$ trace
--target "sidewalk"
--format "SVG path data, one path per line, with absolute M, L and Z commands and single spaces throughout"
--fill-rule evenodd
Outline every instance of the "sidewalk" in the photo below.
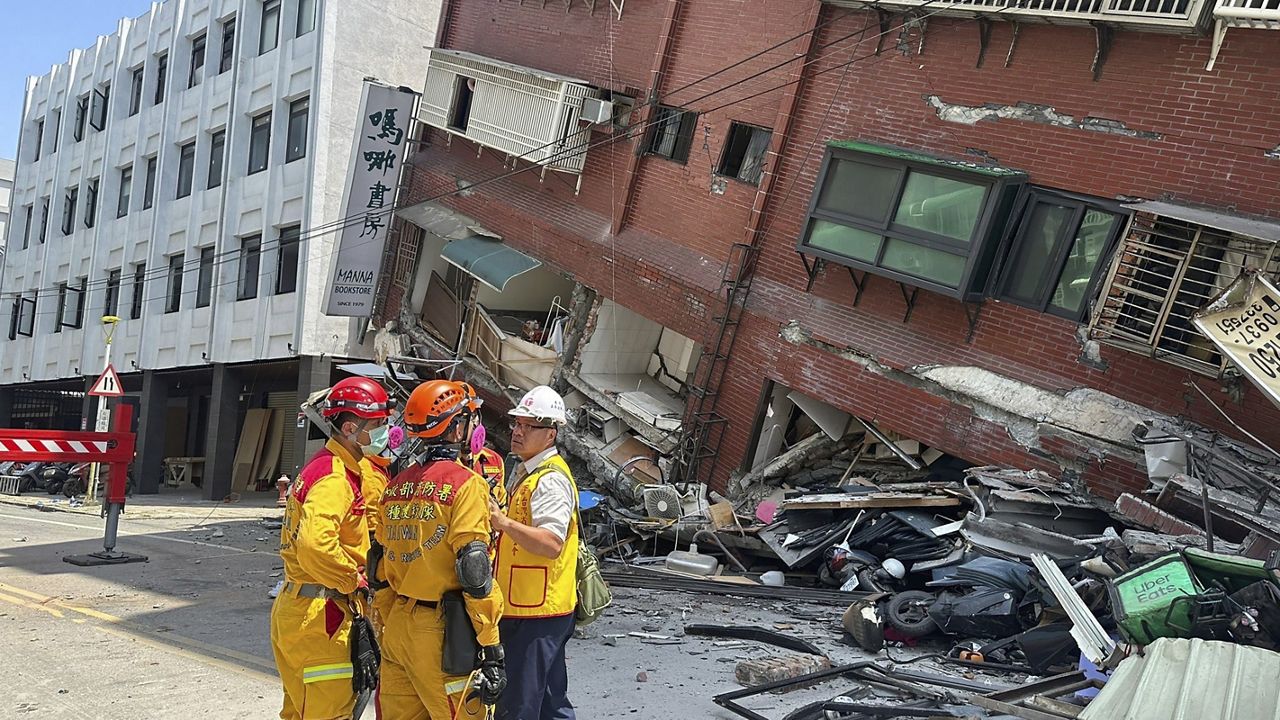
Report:
M 235 502 L 218 502 L 202 499 L 199 488 L 188 487 L 180 489 L 164 489 L 160 494 L 130 496 L 126 499 L 124 515 L 136 519 L 198 519 L 208 515 L 215 510 L 220 518 L 261 520 L 267 518 L 278 518 L 283 510 L 276 506 L 277 493 L 273 492 L 253 492 L 240 495 Z M 81 498 L 69 499 L 62 496 L 36 492 L 16 496 L 0 495 L 0 505 L 20 506 L 51 512 L 62 512 L 97 517 L 102 512 L 99 504 L 90 505 L 79 502 Z

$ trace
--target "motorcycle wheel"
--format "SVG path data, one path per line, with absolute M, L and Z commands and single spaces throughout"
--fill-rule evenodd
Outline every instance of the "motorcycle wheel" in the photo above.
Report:
M 928 616 L 928 609 L 936 598 L 929 592 L 912 590 L 898 593 L 887 602 L 884 615 L 888 625 L 907 637 L 918 638 L 931 634 L 937 630 L 939 626 Z
M 86 489 L 82 480 L 73 477 L 66 480 L 63 484 L 61 491 L 63 495 L 69 498 L 78 495 L 84 494 Z

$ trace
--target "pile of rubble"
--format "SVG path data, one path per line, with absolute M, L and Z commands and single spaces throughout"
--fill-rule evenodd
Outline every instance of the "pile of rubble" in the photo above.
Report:
M 1148 493 L 1123 495 L 1112 505 L 1047 472 L 994 467 L 965 467 L 952 457 L 876 432 L 834 441 L 817 434 L 737 484 L 736 503 L 700 487 L 653 484 L 654 471 L 622 501 L 606 494 L 583 516 L 588 539 L 605 560 L 606 576 L 613 585 L 817 602 L 841 617 L 847 643 L 877 655 L 908 652 L 934 669 L 929 673 L 880 659 L 834 667 L 762 657 L 761 668 L 784 675 L 737 674 L 747 688 L 719 695 L 715 702 L 746 718 L 766 717 L 739 704 L 744 697 L 836 680 L 855 680 L 855 688 L 787 715 L 787 720 L 810 718 L 901 717 L 1172 718 L 1172 707 L 1200 718 L 1248 717 L 1232 707 L 1270 707 L 1248 679 L 1280 670 L 1280 492 L 1280 460 L 1203 430 L 1148 424 L 1135 428 L 1135 437 L 1146 450 L 1151 484 Z M 1191 714 L 1170 704 L 1180 691 L 1201 711 Z

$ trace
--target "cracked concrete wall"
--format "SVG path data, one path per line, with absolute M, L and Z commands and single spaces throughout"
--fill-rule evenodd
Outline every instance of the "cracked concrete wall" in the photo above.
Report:
M 1143 139 L 1158 140 L 1164 138 L 1161 133 L 1134 129 L 1119 121 L 1094 117 L 1085 117 L 1081 119 L 1059 112 L 1052 106 L 1022 102 L 1013 105 L 987 104 L 980 106 L 970 106 L 948 103 L 936 95 L 926 95 L 923 100 L 933 108 L 941 120 L 966 125 L 975 125 L 980 122 L 1000 119 L 1015 120 L 1072 129 L 1103 133 Z

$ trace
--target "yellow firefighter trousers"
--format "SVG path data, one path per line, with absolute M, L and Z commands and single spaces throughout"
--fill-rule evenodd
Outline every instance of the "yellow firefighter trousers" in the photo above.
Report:
M 486 709 L 476 697 L 466 701 L 468 677 L 445 676 L 441 668 L 444 636 L 443 610 L 439 607 L 433 608 L 418 605 L 412 600 L 399 596 L 384 614 L 383 651 L 378 698 L 379 717 L 383 720 L 428 720 L 477 719 L 486 717 Z
M 349 647 L 350 613 L 344 601 L 301 597 L 292 592 L 282 591 L 273 604 L 271 615 L 271 641 L 278 671 L 284 685 L 284 702 L 279 717 L 283 720 L 346 720 L 351 719 L 355 701 L 352 679 L 353 669 Z

